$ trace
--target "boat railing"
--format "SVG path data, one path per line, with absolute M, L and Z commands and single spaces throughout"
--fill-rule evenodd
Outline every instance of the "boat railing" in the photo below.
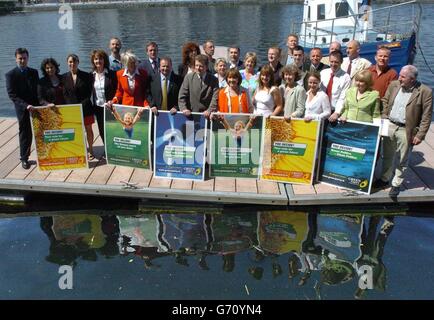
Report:
M 371 10 L 367 12 L 339 17 L 319 20 L 314 20 L 299 22 L 292 22 L 291 33 L 299 34 L 301 38 L 301 45 L 307 46 L 307 35 L 314 39 L 313 46 L 323 46 L 333 41 L 337 36 L 348 35 L 351 30 L 353 40 L 358 33 L 369 34 L 377 33 L 382 35 L 384 40 L 389 39 L 393 40 L 397 38 L 402 38 L 407 37 L 414 33 L 418 33 L 420 27 L 420 23 L 422 8 L 419 2 L 415 0 L 403 3 L 396 4 L 382 8 Z M 347 25 L 345 32 L 339 32 L 339 23 L 335 22 L 344 19 L 353 19 L 354 23 L 350 30 Z M 384 21 L 383 25 L 374 24 L 374 26 L 367 26 L 362 22 L 362 18 L 367 14 L 372 15 L 374 21 Z M 405 10 L 408 18 L 395 20 L 400 16 L 394 12 L 403 7 L 409 7 L 411 10 Z M 309 30 L 314 30 L 314 34 L 308 34 Z M 323 25 L 328 25 L 331 27 L 324 28 Z M 317 41 L 320 36 L 322 41 Z

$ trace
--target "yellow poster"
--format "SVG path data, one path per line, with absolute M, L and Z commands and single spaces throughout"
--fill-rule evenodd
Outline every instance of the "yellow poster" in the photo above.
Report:
M 261 179 L 300 184 L 311 184 L 312 182 L 317 149 L 317 145 L 320 128 L 320 121 L 314 121 L 307 122 L 302 119 L 292 119 L 288 122 L 282 117 L 272 117 L 267 119 L 265 125 L 263 147 L 264 145 L 261 172 Z
M 38 107 L 31 113 L 32 127 L 36 148 L 38 168 L 43 171 L 52 170 L 70 169 L 87 168 L 86 145 L 84 137 L 84 129 L 81 103 L 76 105 L 59 105 L 52 107 Z

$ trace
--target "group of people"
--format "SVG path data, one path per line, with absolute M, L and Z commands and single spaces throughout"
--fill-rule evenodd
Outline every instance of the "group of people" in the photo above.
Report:
M 51 106 L 76 103 L 82 103 L 88 147 L 88 159 L 94 159 L 92 125 L 96 118 L 100 135 L 104 140 L 104 106 L 115 113 L 113 103 L 148 108 L 158 116 L 158 110 L 166 110 L 172 113 L 180 111 L 189 116 L 191 112 L 201 112 L 208 118 L 216 113 L 251 113 L 264 116 L 284 116 L 289 122 L 291 118 L 303 118 L 307 121 L 315 120 L 342 121 L 352 120 L 371 123 L 375 119 L 386 118 L 390 120 L 389 135 L 383 138 L 383 168 L 381 178 L 374 183 L 374 187 L 386 187 L 392 178 L 390 195 L 394 197 L 398 195 L 412 147 L 423 140 L 430 126 L 432 113 L 432 90 L 417 80 L 418 70 L 414 65 L 407 65 L 402 68 L 399 75 L 389 65 L 391 50 L 385 46 L 378 47 L 374 64 L 360 56 L 360 43 L 355 40 L 347 42 L 345 59 L 342 54 L 340 42 L 332 42 L 329 47 L 329 55 L 323 58 L 321 48 L 312 48 L 306 58 L 304 48 L 298 44 L 298 35 L 290 34 L 287 39 L 287 48 L 272 47 L 268 49 L 267 62 L 257 69 L 257 56 L 255 52 L 246 52 L 243 62 L 240 58 L 240 48 L 236 46 L 228 47 L 227 58 L 220 57 L 214 58 L 214 41 L 208 40 L 202 44 L 203 54 L 197 42 L 186 42 L 182 48 L 182 61 L 176 74 L 173 70 L 171 57 L 159 57 L 157 43 L 151 41 L 146 44 L 146 58 L 142 61 L 129 49 L 121 54 L 122 43 L 120 39 L 112 38 L 109 43 L 110 55 L 100 48 L 91 52 L 92 72 L 85 72 L 78 69 L 79 57 L 73 53 L 67 56 L 68 72 L 59 76 L 59 64 L 51 57 L 41 62 L 43 78 L 39 79 L 37 70 L 28 67 L 29 52 L 24 48 L 18 48 L 15 53 L 17 67 L 6 74 L 7 92 L 14 103 L 19 122 L 20 156 L 23 168 L 30 169 L 29 156 L 32 139 L 29 112 L 33 112 L 35 106 Z M 392 166 L 396 151 L 399 155 L 396 171 Z

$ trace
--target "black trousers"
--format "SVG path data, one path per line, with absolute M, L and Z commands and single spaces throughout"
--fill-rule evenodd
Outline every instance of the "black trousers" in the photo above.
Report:
M 94 114 L 96 118 L 99 132 L 101 138 L 104 144 L 104 137 L 105 139 L 104 132 L 104 107 L 100 107 L 95 105 L 93 106 L 94 110 Z
M 19 133 L 20 155 L 20 160 L 28 160 L 30 153 L 32 141 L 32 132 L 30 120 L 30 115 L 28 110 L 15 106 L 15 109 L 18 121 L 19 127 Z

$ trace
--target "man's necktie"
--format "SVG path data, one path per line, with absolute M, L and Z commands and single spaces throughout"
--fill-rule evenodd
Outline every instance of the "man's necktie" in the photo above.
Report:
M 328 83 L 327 87 L 326 92 L 330 100 L 331 100 L 332 95 L 332 91 L 333 83 L 334 73 L 331 73 L 329 82 Z
M 348 76 L 349 74 L 351 76 L 352 65 L 352 61 L 350 58 L 349 63 L 349 65 L 347 69 Z
M 162 110 L 167 110 L 167 82 L 166 77 L 163 81 L 162 94 L 162 106 L 161 104 Z
M 156 72 L 157 65 L 155 60 L 153 60 L 152 63 L 152 67 L 154 72 Z

